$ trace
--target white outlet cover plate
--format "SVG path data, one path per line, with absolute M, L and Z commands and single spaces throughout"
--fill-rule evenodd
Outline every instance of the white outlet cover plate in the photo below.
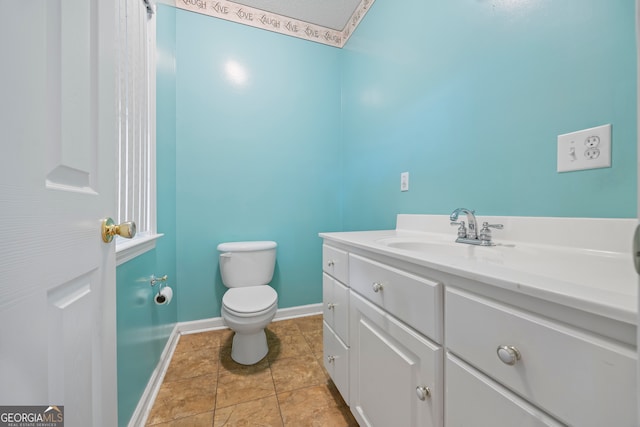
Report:
M 600 126 L 560 135 L 557 138 L 557 172 L 563 172 L 601 168 L 606 168 L 611 166 L 611 124 Z

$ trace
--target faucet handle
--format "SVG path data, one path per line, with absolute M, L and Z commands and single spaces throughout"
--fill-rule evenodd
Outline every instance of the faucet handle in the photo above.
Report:
M 490 228 L 499 229 L 503 229 L 503 224 L 490 224 L 487 222 L 483 222 L 483 226 L 479 233 L 479 238 L 483 245 L 493 245 L 491 241 L 492 237 Z
M 467 236 L 467 230 L 464 221 L 459 221 L 457 222 L 454 221 L 450 222 L 450 225 L 459 225 L 457 232 L 459 238 L 466 238 Z
M 487 222 L 483 222 L 483 230 L 484 228 L 488 228 L 503 229 L 504 228 L 503 224 L 490 224 Z

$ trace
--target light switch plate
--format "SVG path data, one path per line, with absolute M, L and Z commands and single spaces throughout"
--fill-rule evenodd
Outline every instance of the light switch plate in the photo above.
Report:
M 400 189 L 402 192 L 410 190 L 409 189 L 409 172 L 405 172 L 401 173 L 401 184 Z
M 564 172 L 589 169 L 604 168 L 611 166 L 611 124 L 596 127 L 565 134 L 558 135 L 557 140 L 557 172 Z

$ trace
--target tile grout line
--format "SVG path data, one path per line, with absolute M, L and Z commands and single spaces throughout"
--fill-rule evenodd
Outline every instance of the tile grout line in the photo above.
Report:
M 268 353 L 265 357 L 267 358 L 270 374 L 274 389 L 275 397 L 281 422 L 283 427 L 285 426 L 285 421 L 282 412 L 280 401 L 278 397 L 278 392 L 276 386 L 275 379 L 273 375 L 273 370 L 271 364 L 271 360 L 268 359 Z
M 215 427 L 215 419 L 218 408 L 218 394 L 220 379 L 220 367 L 222 363 L 222 352 L 223 344 L 219 340 L 219 344 L 217 348 L 218 357 L 217 358 L 218 360 L 216 372 L 216 382 L 214 398 L 214 406 L 211 423 L 211 427 Z
M 330 380 L 324 371 L 323 366 L 323 357 L 317 355 L 319 334 L 321 338 L 322 328 L 321 319 L 318 328 L 312 327 L 316 322 L 304 322 L 304 329 L 298 323 L 294 323 L 296 332 L 291 334 L 291 328 L 285 327 L 279 332 L 280 336 L 293 335 L 302 335 L 307 350 L 300 354 L 287 357 L 281 359 L 271 360 L 268 353 L 265 357 L 266 367 L 268 367 L 276 401 L 278 412 L 282 425 L 286 427 L 281 400 L 281 395 L 285 393 L 292 393 L 318 386 L 314 385 L 299 386 L 290 390 L 283 390 L 280 394 L 277 388 L 273 367 L 273 363 L 278 360 L 295 359 L 295 358 L 308 357 L 312 358 L 315 364 L 317 363 L 323 373 L 323 381 L 326 382 Z M 217 363 L 215 375 L 216 382 L 215 387 L 213 409 L 212 411 L 206 411 L 178 418 L 170 421 L 176 421 L 211 412 L 212 416 L 212 425 L 215 425 L 215 418 L 219 411 L 223 409 L 218 407 L 219 402 L 220 380 L 225 371 L 232 372 L 237 370 L 228 368 L 223 365 L 223 357 L 227 357 L 222 353 L 225 346 L 221 339 L 218 346 L 213 347 L 199 346 L 198 350 L 209 348 L 212 352 L 217 350 Z M 239 402 L 224 407 L 226 408 L 240 404 L 261 400 L 269 396 L 265 396 Z M 193 381 L 199 378 L 210 374 L 204 374 L 177 380 L 178 381 Z M 343 402 L 341 406 L 336 400 L 336 407 L 344 406 Z M 162 400 L 158 403 L 165 405 L 166 401 Z M 246 375 L 251 375 L 254 373 L 249 373 Z

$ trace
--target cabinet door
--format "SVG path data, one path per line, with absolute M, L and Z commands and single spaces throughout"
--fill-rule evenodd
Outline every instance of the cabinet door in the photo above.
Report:
M 350 400 L 349 395 L 349 350 L 328 326 L 326 322 L 323 323 L 323 345 L 324 365 L 329 374 L 344 400 L 349 405 Z
M 348 327 L 349 299 L 349 289 L 345 286 L 325 273 L 323 273 L 323 316 L 325 321 L 335 332 L 345 344 L 349 345 Z
M 350 297 L 351 350 L 350 348 L 351 402 L 352 411 L 361 426 L 381 427 L 396 426 L 442 426 L 442 364 L 443 352 L 441 348 L 353 292 Z M 424 395 L 424 388 L 429 388 L 429 396 Z
M 504 427 L 560 427 L 564 425 L 549 416 L 466 364 L 451 354 L 447 354 L 446 367 L 447 376 L 446 383 L 445 420 L 447 427 L 474 427 L 481 426 Z

